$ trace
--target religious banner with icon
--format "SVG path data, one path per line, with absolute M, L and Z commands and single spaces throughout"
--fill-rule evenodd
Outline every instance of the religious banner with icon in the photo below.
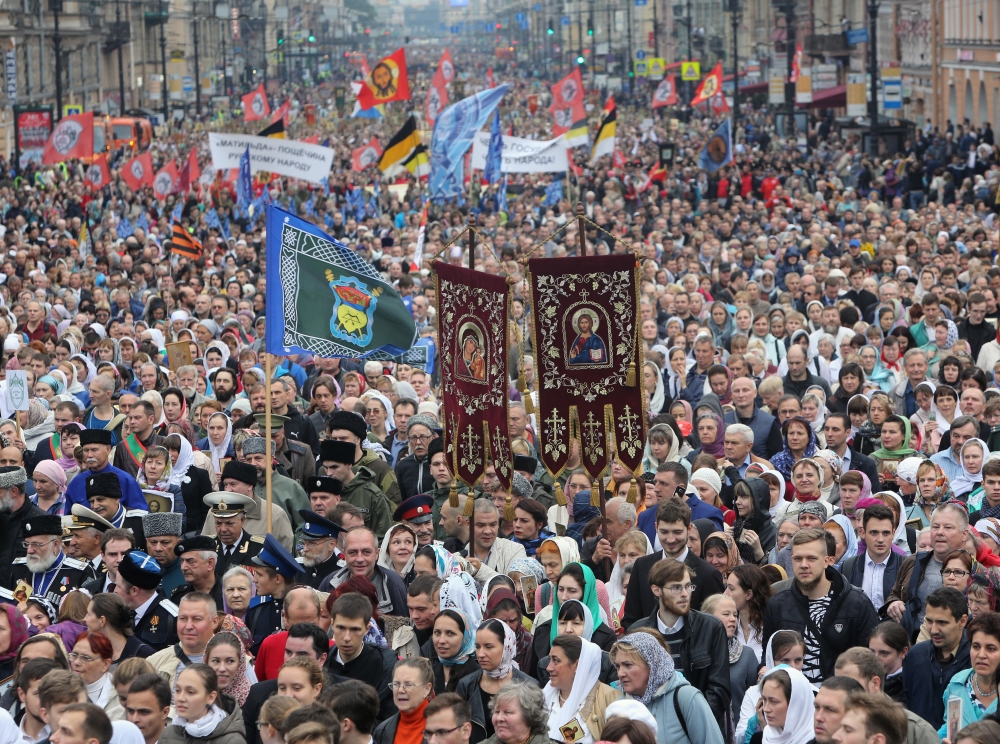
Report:
M 639 476 L 645 438 L 645 405 L 642 387 L 636 383 L 641 369 L 638 332 L 638 288 L 635 257 L 630 254 L 551 259 L 532 259 L 529 264 L 532 299 L 528 303 L 534 307 L 534 342 L 538 388 L 537 425 L 541 440 L 539 450 L 543 464 L 554 478 L 560 475 L 569 462 L 572 439 L 580 443 L 581 465 L 596 479 L 615 458 L 635 474 Z
M 505 489 L 509 489 L 513 468 L 508 433 L 508 409 L 509 388 L 507 319 L 509 315 L 509 286 L 504 278 L 437 261 L 435 265 L 438 296 L 441 304 L 438 314 L 438 327 L 443 397 L 445 449 L 457 478 L 471 487 L 481 479 L 488 464 L 494 464 L 497 477 Z

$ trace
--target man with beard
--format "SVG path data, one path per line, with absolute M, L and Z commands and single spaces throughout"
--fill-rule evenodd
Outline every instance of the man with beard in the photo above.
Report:
M 235 399 L 237 384 L 236 373 L 227 367 L 223 367 L 217 370 L 211 381 L 216 400 L 223 406 L 223 411 L 229 413 Z
M 763 640 L 766 645 L 777 630 L 794 630 L 802 635 L 805 645 L 803 673 L 809 680 L 817 683 L 834 675 L 836 660 L 839 654 L 851 647 L 865 644 L 871 631 L 879 622 L 872 603 L 862 590 L 854 586 L 838 571 L 832 567 L 835 547 L 832 534 L 820 528 L 801 529 L 792 539 L 791 552 L 795 583 L 786 591 L 774 595 L 766 606 L 763 623 Z
M 255 564 L 254 577 L 259 603 L 250 608 L 244 617 L 244 622 L 253 637 L 252 654 L 256 656 L 263 641 L 269 636 L 281 631 L 283 598 L 291 586 L 299 582 L 302 576 L 303 568 L 295 559 L 273 536 L 267 534 L 262 550 L 251 560 Z
M 113 466 L 109 462 L 112 450 L 112 432 L 101 429 L 87 429 L 81 432 L 80 441 L 83 452 L 83 464 L 86 469 L 71 481 L 66 491 L 67 509 L 77 503 L 88 507 L 87 483 L 92 476 L 99 474 L 111 474 L 119 480 L 119 498 L 126 509 L 148 512 L 147 502 L 136 480 L 127 473 Z
M 309 499 L 300 483 L 277 472 L 272 472 L 272 503 L 285 512 L 293 533 L 297 533 L 299 528 L 297 513 L 299 509 L 308 508 Z M 269 444 L 272 458 L 275 450 L 274 441 L 267 442 L 261 437 L 250 437 L 243 442 L 242 455 L 245 461 L 256 468 L 258 475 L 255 493 L 262 503 L 266 501 L 265 471 L 267 463 L 266 451 Z M 264 531 L 256 532 L 248 526 L 248 530 L 257 534 L 264 534 Z M 289 545 L 288 550 L 293 550 Z
M 821 316 L 821 328 L 810 334 L 810 344 L 809 348 L 810 356 L 816 356 L 818 352 L 817 344 L 822 335 L 829 334 L 835 338 L 835 348 L 839 350 L 842 340 L 853 338 L 854 334 L 853 327 L 844 327 L 841 323 L 840 312 L 836 306 L 828 306 L 823 308 Z
M 299 514 L 304 521 L 302 531 L 302 544 L 299 561 L 305 568 L 305 577 L 302 582 L 314 588 L 318 588 L 323 579 L 342 568 L 344 564 L 342 555 L 336 546 L 342 530 L 339 526 L 323 516 L 308 510 L 300 510 Z
M 69 591 L 80 588 L 89 577 L 86 563 L 65 556 L 62 549 L 62 519 L 58 515 L 43 515 L 30 516 L 24 523 L 23 530 L 26 553 L 25 557 L 14 560 L 7 588 L 16 593 L 19 585 L 30 589 L 32 596 L 45 598 L 57 606 Z M 8 481 L 18 478 L 15 473 Z M 21 478 L 25 477 L 22 470 Z
M 687 680 L 704 694 L 722 727 L 723 712 L 730 709 L 731 699 L 726 630 L 721 622 L 712 615 L 693 610 L 691 601 L 693 590 L 691 569 L 683 561 L 668 557 L 658 561 L 649 571 L 648 578 L 651 589 L 658 602 L 652 615 L 629 625 L 629 631 L 644 627 L 658 630 L 668 644 L 677 670 L 682 672 Z
M 253 499 L 239 494 L 222 491 L 207 494 L 202 501 L 208 506 L 215 522 L 218 558 L 216 564 L 216 572 L 220 580 L 231 567 L 239 565 L 246 566 L 251 564 L 251 559 L 259 553 L 264 541 L 262 536 L 251 535 L 244 527 L 246 520 L 246 509 L 254 504 Z
M 271 387 L 272 413 L 288 418 L 284 425 L 285 435 L 295 441 L 301 442 L 309 446 L 314 454 L 319 454 L 319 438 L 311 420 L 291 404 L 294 400 L 296 392 L 293 381 L 285 376 L 274 381 Z
M 251 535 L 267 535 L 267 503 L 253 492 L 260 474 L 259 469 L 250 463 L 231 460 L 224 466 L 220 481 L 224 491 L 239 494 L 253 499 L 255 505 L 245 508 L 246 515 L 243 529 Z M 276 504 L 272 504 L 272 534 L 284 545 L 293 546 L 293 532 L 287 513 Z M 214 516 L 209 512 L 201 535 L 215 536 L 216 532 Z M 251 443 L 252 438 L 245 441 Z
M 189 416 L 199 406 L 209 399 L 197 391 L 196 383 L 197 383 L 198 372 L 196 367 L 192 365 L 187 365 L 179 368 L 177 372 L 177 385 L 184 395 L 188 405 Z
M 6 587 L 11 586 L 10 580 L 12 565 L 15 559 L 23 559 L 26 554 L 23 544 L 25 540 L 24 526 L 27 519 L 45 514 L 43 510 L 32 503 L 25 495 L 26 472 L 21 467 L 0 467 L 0 586 Z
M 160 587 L 164 595 L 169 597 L 175 588 L 184 582 L 179 559 L 174 550 L 181 540 L 183 515 L 173 512 L 161 512 L 143 515 L 143 527 L 148 554 L 157 561 L 161 569 Z
M 147 450 L 151 447 L 161 444 L 162 438 L 155 433 L 155 427 L 157 420 L 156 412 L 153 404 L 145 400 L 138 400 L 130 408 L 127 418 L 129 432 L 121 443 L 116 447 L 114 459 L 114 466 L 134 477 L 138 474 Z
M 126 528 L 134 534 L 136 545 L 145 550 L 145 541 L 142 530 L 142 518 L 149 509 L 126 509 L 122 504 L 122 494 L 119 481 L 113 473 L 86 474 L 86 495 L 92 511 L 112 524 L 115 528 Z

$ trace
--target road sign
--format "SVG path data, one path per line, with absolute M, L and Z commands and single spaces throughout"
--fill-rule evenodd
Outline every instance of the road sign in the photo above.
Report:
M 651 58 L 648 62 L 649 77 L 656 79 L 662 79 L 665 73 L 665 60 L 662 58 L 655 57 L 657 58 Z
M 883 64 L 882 75 L 883 108 L 887 110 L 902 108 L 902 87 L 901 68 L 898 64 Z
M 562 26 L 569 26 L 571 21 L 570 17 L 568 16 L 562 16 L 560 20 Z
M 696 61 L 686 61 L 681 63 L 681 79 L 684 81 L 697 81 L 701 78 L 700 71 L 700 62 Z
M 635 0 L 635 6 L 639 7 L 646 6 L 647 4 L 647 0 Z
M 647 64 L 644 62 L 636 62 L 634 69 L 635 75 L 643 77 L 647 76 L 648 72 Z
M 520 12 L 515 14 L 515 20 L 518 22 L 524 22 L 526 19 L 526 14 L 522 12 Z
M 640 49 L 641 50 L 636 50 L 635 55 L 636 59 L 640 60 L 644 60 L 646 56 L 646 52 L 645 51 Z
M 867 43 L 869 39 L 868 30 L 867 26 L 862 28 L 850 30 L 846 31 L 847 43 L 852 46 L 862 43 Z
M 65 104 L 63 107 L 63 118 L 73 115 L 78 115 L 83 113 L 83 106 L 79 104 Z

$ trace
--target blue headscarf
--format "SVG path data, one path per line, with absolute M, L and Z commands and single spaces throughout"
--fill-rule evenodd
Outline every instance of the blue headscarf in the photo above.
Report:
M 449 608 L 440 612 L 438 617 L 446 616 L 457 622 L 463 633 L 462 645 L 459 651 L 455 656 L 448 658 L 438 656 L 439 661 L 446 666 L 455 666 L 463 664 L 471 658 L 475 652 L 475 630 L 464 613 L 454 608 Z

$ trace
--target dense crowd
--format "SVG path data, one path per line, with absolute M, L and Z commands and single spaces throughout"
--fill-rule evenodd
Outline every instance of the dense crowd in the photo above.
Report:
M 900 153 L 872 158 L 828 116 L 815 117 L 799 140 L 777 136 L 769 113 L 744 102 L 729 165 L 710 175 L 694 165 L 716 123 L 695 112 L 650 109 L 644 94 L 618 95 L 617 155 L 591 166 L 585 147 L 574 151 L 572 173 L 509 176 L 506 212 L 474 172 L 461 205 L 429 205 L 423 254 L 416 256 L 424 197 L 415 175 L 386 179 L 351 171 L 350 150 L 375 135 L 387 142 L 403 119 L 392 105 L 381 118 L 343 118 L 333 94 L 354 75 L 346 67 L 307 87 L 288 86 L 289 137 L 329 139 L 337 158 L 324 185 L 258 174 L 253 195 L 310 219 L 383 273 L 413 314 L 422 354 L 385 362 L 265 354 L 265 235 L 261 218 L 237 202 L 232 175 L 211 169 L 206 131 L 253 129 L 228 116 L 178 124 L 152 144 L 157 165 L 195 152 L 203 177 L 164 202 L 119 180 L 122 153 L 112 153 L 111 183 L 98 191 L 84 184 L 85 163 L 2 171 L 0 236 L 9 252 L 0 265 L 1 379 L 27 379 L 27 402 L 20 406 L 8 383 L 0 408 L 0 579 L 0 744 L 370 744 L 622 744 L 999 744 L 1000 591 L 1000 280 L 995 213 L 1000 158 L 989 123 L 920 130 Z M 592 254 L 635 252 L 641 267 L 642 382 L 650 415 L 641 474 L 615 463 L 596 481 L 582 468 L 578 443 L 557 479 L 540 464 L 532 312 L 523 258 L 581 256 L 581 237 Z M 468 264 L 468 240 L 458 237 L 472 210 L 480 222 L 475 268 L 511 279 L 509 435 L 515 473 L 505 489 L 492 466 L 472 489 L 455 482 L 443 438 L 434 261 Z M 504 132 L 541 140 L 552 136 L 546 81 L 498 64 L 492 75 L 512 83 L 501 110 Z M 204 245 L 198 261 L 170 252 L 174 218 Z M 454 55 L 468 93 L 487 84 L 475 56 Z M 414 108 L 430 82 L 431 63 L 413 54 Z M 664 143 L 676 145 L 662 180 L 652 175 Z M 604 102 L 588 94 L 592 116 Z

